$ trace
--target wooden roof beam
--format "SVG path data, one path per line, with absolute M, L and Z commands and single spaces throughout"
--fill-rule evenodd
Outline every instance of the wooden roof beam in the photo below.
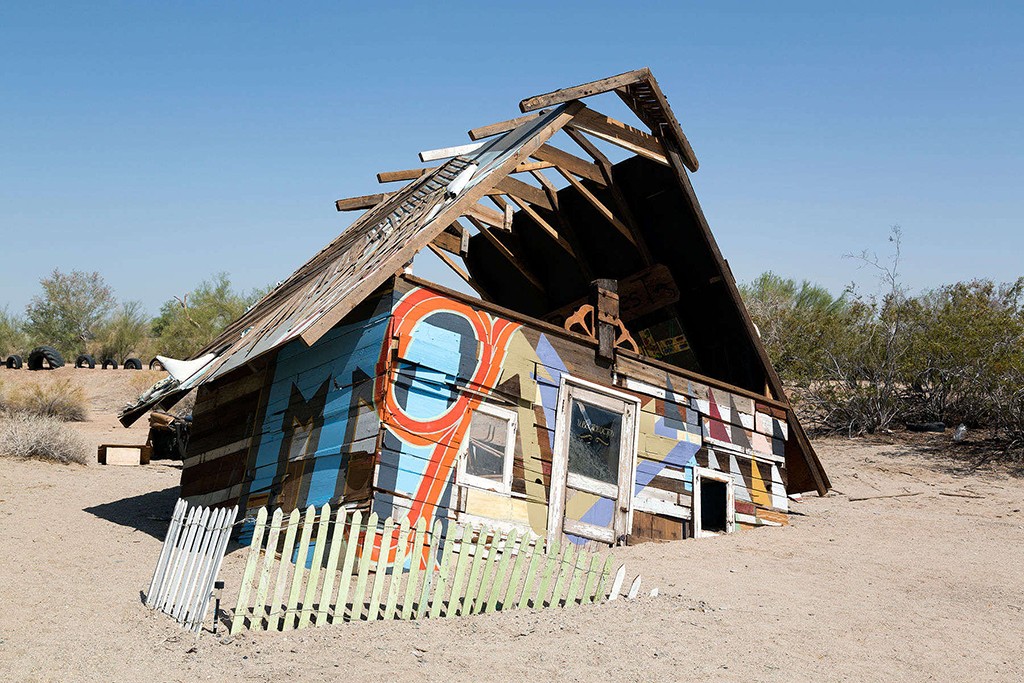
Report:
M 505 214 L 476 203 L 468 206 L 463 215 L 475 218 L 485 224 L 498 229 L 505 229 Z
M 432 241 L 434 245 L 454 255 L 463 256 L 468 252 L 468 243 L 469 233 L 457 220 L 449 226 Z
M 566 130 L 567 135 L 572 139 L 593 158 L 602 170 L 608 182 L 608 188 L 624 223 L 633 236 L 633 243 L 638 247 L 641 257 L 647 265 L 653 264 L 654 260 L 629 206 L 619 186 L 614 182 L 613 173 L 613 164 L 583 133 L 577 130 Z
M 513 195 L 523 200 L 548 210 L 553 210 L 554 208 L 549 197 L 544 190 L 524 182 L 512 177 L 507 177 L 499 181 L 492 192 L 495 194 L 504 194 Z
M 421 151 L 418 155 L 422 162 L 426 162 L 437 161 L 449 158 L 472 153 L 480 149 L 485 143 L 472 143 L 464 145 Z
M 522 173 L 527 172 L 531 173 L 535 171 L 554 167 L 554 164 L 550 162 L 532 161 L 526 161 L 521 163 L 514 169 L 513 173 Z
M 560 247 L 576 260 L 576 254 L 569 242 L 536 211 L 532 205 L 519 199 L 514 196 L 509 196 L 512 202 L 514 203 L 527 215 Z
M 544 287 L 530 271 L 508 247 L 495 235 L 491 232 L 491 228 L 470 216 L 468 219 L 484 237 L 529 283 L 543 293 Z
M 651 71 L 646 67 L 641 69 L 628 72 L 614 76 L 524 99 L 519 104 L 520 110 L 524 113 L 610 91 L 643 81 L 651 77 Z
M 376 177 L 379 183 L 386 183 L 400 181 L 406 181 L 413 180 L 434 170 L 437 167 L 425 167 L 421 168 L 384 172 L 378 173 Z
M 609 222 L 625 237 L 635 246 L 639 247 L 637 240 L 632 231 L 588 189 L 576 178 L 571 174 L 559 168 L 558 172 Z
M 560 172 L 564 170 L 576 175 L 593 181 L 603 186 L 607 184 L 601 169 L 594 164 L 548 144 L 544 144 L 535 151 L 532 156 L 536 159 L 552 163 Z
M 480 296 L 484 301 L 492 301 L 483 288 L 461 267 L 443 250 L 439 248 L 432 242 L 426 244 L 430 250 Z
M 336 207 L 337 211 L 348 211 L 363 210 L 371 208 L 386 200 L 393 193 L 379 193 L 375 194 L 354 197 L 336 200 Z
M 666 166 L 670 166 L 662 144 L 657 137 L 590 109 L 584 107 L 574 117 L 567 127 L 582 131 L 641 156 Z
M 468 132 L 470 139 L 476 141 L 510 131 L 525 123 L 537 118 L 547 113 L 544 110 L 539 112 L 535 112 L 522 116 L 473 129 Z

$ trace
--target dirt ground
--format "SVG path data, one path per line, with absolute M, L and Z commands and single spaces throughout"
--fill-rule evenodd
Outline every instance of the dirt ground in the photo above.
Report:
M 614 554 L 643 573 L 645 588 L 659 587 L 659 597 L 563 610 L 525 611 L 436 621 L 345 624 L 283 634 L 257 633 L 231 638 L 205 631 L 196 639 L 180 630 L 168 617 L 148 611 L 142 603 L 177 494 L 178 468 L 163 463 L 144 467 L 62 466 L 0 459 L 0 679 L 14 681 L 162 681 L 511 680 L 622 681 L 683 680 L 746 681 L 1024 681 L 1024 480 L 993 468 L 971 473 L 958 468 L 941 435 L 911 445 L 823 439 L 816 444 L 836 490 L 826 498 L 804 497 L 789 527 L 761 529 L 723 537 L 623 548 Z M 146 428 L 120 429 L 111 414 L 142 381 L 124 371 L 87 376 L 94 419 L 77 427 L 92 441 L 142 442 Z M 220 578 L 237 585 L 244 559 L 237 550 L 226 561 Z

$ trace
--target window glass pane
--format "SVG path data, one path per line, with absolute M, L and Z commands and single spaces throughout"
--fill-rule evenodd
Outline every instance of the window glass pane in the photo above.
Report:
M 492 480 L 500 484 L 503 480 L 505 452 L 508 436 L 509 421 L 476 410 L 472 416 L 468 439 L 465 470 L 467 474 Z
M 623 416 L 619 414 L 573 398 L 571 402 L 571 421 L 569 433 L 569 447 L 568 468 L 570 472 L 616 485 L 618 480 L 620 440 Z

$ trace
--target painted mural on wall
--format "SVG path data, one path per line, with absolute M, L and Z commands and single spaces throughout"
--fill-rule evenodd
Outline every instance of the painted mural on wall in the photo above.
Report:
M 781 449 L 786 436 L 784 421 L 760 411 L 731 394 L 666 375 L 653 384 L 629 380 L 595 364 L 592 347 L 560 335 L 547 334 L 419 286 L 403 294 L 387 294 L 307 349 L 299 340 L 284 347 L 278 355 L 251 468 L 248 509 L 266 505 L 290 508 L 371 500 L 372 510 L 382 516 L 407 517 L 410 525 L 454 518 L 503 522 L 546 535 L 559 386 L 564 375 L 615 388 L 640 398 L 637 424 L 639 439 L 633 477 L 633 506 L 637 515 L 654 515 L 680 531 L 690 513 L 694 467 L 708 467 L 734 476 L 738 521 L 749 524 L 784 521 L 786 505 Z M 475 411 L 483 402 L 517 415 L 510 489 L 500 493 L 457 484 L 458 461 Z M 615 501 L 586 491 L 567 490 L 565 518 L 599 526 L 609 524 Z
M 289 343 L 278 352 L 273 380 L 269 387 L 265 412 L 252 465 L 247 507 L 251 509 L 264 505 L 289 509 L 372 496 L 373 463 L 379 425 L 373 400 L 375 370 L 390 319 L 390 297 L 385 297 L 363 319 L 336 327 L 309 348 L 300 339 Z

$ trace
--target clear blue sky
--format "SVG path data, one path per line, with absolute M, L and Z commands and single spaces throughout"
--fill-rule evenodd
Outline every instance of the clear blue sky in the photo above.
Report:
M 915 290 L 974 276 L 1008 280 L 1024 275 L 1024 137 L 1024 11 L 1021 3 L 854 3 L 839 11 L 833 3 L 635 2 L 532 3 L 346 3 L 39 3 L 7 3 L 0 11 L 0 304 L 20 312 L 52 268 L 99 270 L 121 298 L 141 300 L 150 311 L 216 271 L 225 271 L 244 289 L 282 280 L 352 220 L 332 207 L 335 198 L 379 191 L 375 172 L 417 166 L 416 151 L 466 142 L 467 129 L 516 115 L 520 98 L 647 65 L 655 72 L 702 163 L 693 181 L 723 251 L 740 281 L 769 269 L 838 289 L 852 280 L 872 281 L 842 254 L 869 248 L 884 252 L 890 224 L 903 226 L 906 282 Z

